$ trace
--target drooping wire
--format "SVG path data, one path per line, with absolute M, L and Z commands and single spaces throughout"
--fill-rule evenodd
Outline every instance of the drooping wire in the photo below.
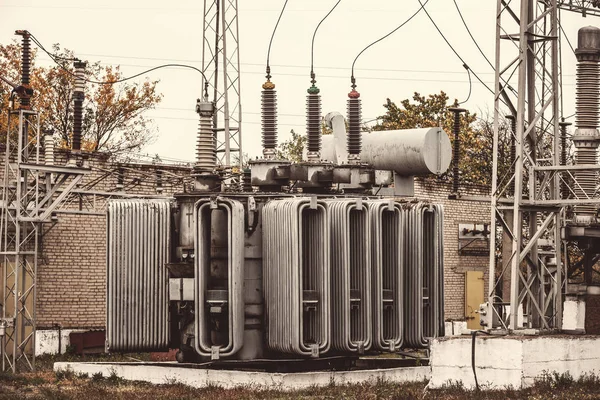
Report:
M 277 29 L 288 2 L 288 0 L 285 0 L 285 2 L 280 13 L 270 39 L 268 48 L 266 66 L 267 79 L 270 79 L 270 53 L 273 40 Z
M 323 18 L 319 23 L 315 29 L 312 39 L 311 44 L 311 79 L 313 80 L 313 84 L 315 83 L 314 78 L 315 80 L 314 67 L 314 62 L 313 64 L 314 58 L 314 44 L 316 36 L 318 30 L 321 25 L 335 9 L 339 4 L 340 4 L 341 0 L 338 0 L 337 2 Z
M 470 69 L 465 65 L 464 66 L 468 74 L 469 84 L 469 89 L 467 98 L 463 101 L 457 104 L 463 104 L 465 103 L 470 99 L 472 91 L 472 82 Z
M 110 81 L 100 81 L 84 78 L 84 81 L 89 83 L 103 85 L 107 85 L 119 83 L 127 81 L 148 73 L 158 69 L 166 68 L 171 67 L 175 67 L 186 68 L 194 70 L 200 73 L 203 77 L 206 82 L 208 81 L 204 73 L 199 69 L 193 66 L 185 64 L 176 64 L 172 63 L 170 64 L 165 64 L 154 67 L 146 70 L 134 75 L 116 80 Z M 63 57 L 59 57 L 46 50 L 39 40 L 33 36 L 33 34 L 29 33 L 32 39 L 37 46 L 41 49 L 62 69 L 71 76 L 76 77 L 76 76 L 73 72 L 60 62 L 59 63 L 58 59 L 62 58 L 66 60 L 70 60 Z M 76 59 L 72 59 L 71 61 L 78 60 Z
M 493 65 L 489 59 L 483 51 L 474 37 L 471 32 L 465 20 L 456 0 L 453 0 L 454 4 L 462 22 L 465 28 L 473 42 L 481 54 L 492 69 L 495 69 L 494 65 Z
M 383 40 L 391 35 L 401 28 L 413 19 L 420 11 L 424 9 L 425 4 L 426 4 L 430 1 L 426 0 L 426 2 L 415 12 L 407 19 L 392 31 L 373 42 L 360 51 L 353 61 L 351 69 L 351 78 L 354 83 L 354 70 L 355 64 L 359 57 L 368 49 L 377 43 Z
M 428 3 L 422 4 L 421 0 L 417 0 L 421 5 L 423 10 L 440 35 L 444 40 L 448 46 L 450 48 L 463 64 L 463 67 L 471 72 L 480 83 L 490 92 L 495 95 L 495 91 L 490 88 L 475 72 L 470 69 L 464 60 L 450 43 L 428 12 L 424 6 Z

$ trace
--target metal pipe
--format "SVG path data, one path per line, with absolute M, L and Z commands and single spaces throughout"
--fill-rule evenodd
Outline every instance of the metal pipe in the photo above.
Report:
M 348 162 L 347 142 L 346 121 L 343 115 L 338 112 L 331 112 L 325 115 L 325 124 L 334 131 L 332 135 L 334 141 L 335 149 L 333 149 L 335 153 L 335 158 L 330 160 L 335 164 L 340 165 Z M 322 138 L 322 143 L 324 148 L 325 138 Z M 322 149 L 322 155 L 324 150 Z

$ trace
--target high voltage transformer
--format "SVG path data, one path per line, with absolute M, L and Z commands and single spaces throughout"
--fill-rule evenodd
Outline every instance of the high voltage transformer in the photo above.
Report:
M 373 352 L 395 352 L 404 347 L 426 348 L 432 338 L 444 335 L 443 306 L 443 207 L 414 199 L 414 176 L 445 173 L 451 161 L 450 139 L 441 128 L 431 128 L 361 134 L 361 102 L 354 78 L 347 102 L 347 118 L 338 113 L 329 113 L 325 119 L 334 134 L 322 137 L 321 95 L 311 63 L 311 83 L 306 96 L 306 161 L 292 162 L 277 157 L 277 96 L 267 56 L 266 81 L 261 87 L 263 159 L 251 161 L 240 182 L 216 172 L 220 145 L 215 114 L 226 108 L 215 94 L 216 104 L 210 101 L 207 89 L 195 107 L 200 119 L 197 139 L 194 190 L 161 200 L 118 200 L 108 203 L 107 350 L 112 352 L 151 351 L 178 348 L 178 362 L 226 359 L 251 360 L 266 358 L 318 358 L 331 355 L 357 355 Z M 223 47 L 223 64 L 227 64 L 227 50 Z M 205 84 L 218 87 L 217 80 Z
M 368 351 L 396 351 L 404 346 L 426 347 L 429 339 L 443 334 L 443 211 L 440 205 L 400 199 L 393 195 L 373 196 L 368 193 L 375 182 L 360 177 L 375 177 L 373 168 L 366 164 L 337 166 L 331 163 L 290 163 L 260 160 L 257 169 L 268 176 L 276 176 L 281 189 L 227 192 L 214 188 L 175 195 L 172 200 L 115 200 L 108 204 L 108 242 L 107 351 L 145 351 L 179 348 L 178 361 L 208 358 L 256 359 L 279 354 L 314 357 L 326 354 L 362 354 Z M 308 185 L 301 193 L 292 191 L 289 175 L 297 175 L 294 180 Z M 449 140 L 441 131 L 442 144 L 438 149 L 449 153 Z M 197 188 L 219 182 L 211 177 L 205 182 L 199 175 Z M 395 145 L 402 146 L 402 134 L 397 132 Z M 344 191 L 334 189 L 338 184 L 347 186 Z M 319 178 L 312 181 L 308 171 Z M 352 183 L 352 176 L 358 177 L 358 183 Z
M 314 358 L 332 354 L 363 354 L 370 351 L 393 352 L 405 347 L 426 348 L 431 338 L 443 335 L 443 207 L 411 198 L 414 175 L 441 173 L 448 168 L 451 156 L 450 140 L 440 128 L 361 134 L 357 119 L 350 115 L 348 134 L 341 114 L 331 112 L 327 119 L 335 132 L 322 148 L 320 126 L 320 96 L 314 83 L 309 90 L 307 105 L 308 161 L 296 163 L 277 159 L 275 152 L 277 137 L 275 85 L 268 80 L 263 87 L 263 131 L 264 159 L 253 161 L 241 184 L 225 185 L 223 178 L 215 173 L 216 159 L 214 135 L 210 123 L 215 106 L 205 98 L 196 105 L 200 118 L 194 191 L 177 194 L 171 200 L 112 200 L 108 207 L 107 350 L 112 352 L 153 351 L 179 347 L 178 361 L 256 358 L 290 356 Z M 361 113 L 356 90 L 350 93 L 348 113 Z

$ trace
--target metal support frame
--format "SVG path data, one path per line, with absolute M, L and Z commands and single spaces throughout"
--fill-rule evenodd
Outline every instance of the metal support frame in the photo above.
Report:
M 525 176 L 527 172 L 541 165 L 560 166 L 559 129 L 560 103 L 558 15 L 557 0 L 541 2 L 530 0 L 511 1 L 497 0 L 496 56 L 492 201 L 491 249 L 495 249 L 497 240 L 496 233 L 499 227 L 512 240 L 499 242 L 500 246 L 510 244 L 510 252 L 504 249 L 502 263 L 496 268 L 496 251 L 490 251 L 489 292 L 490 315 L 495 312 L 496 290 L 501 278 L 507 279 L 510 274 L 510 314 L 507 326 L 512 330 L 524 327 L 548 329 L 560 327 L 562 313 L 561 286 L 562 276 L 560 236 L 561 209 L 556 211 L 538 210 L 530 205 L 525 209 L 525 199 L 537 193 L 540 185 L 536 176 Z M 503 106 L 503 102 L 516 117 L 516 130 L 511 133 L 515 138 L 516 157 L 509 176 L 498 176 L 498 156 L 499 129 Z M 506 204 L 506 199 L 509 195 L 508 187 L 515 189 L 509 209 L 513 221 L 506 221 L 498 203 Z M 559 181 L 556 175 L 545 193 L 552 200 L 559 199 Z M 517 309 L 522 306 L 526 317 L 526 326 L 519 326 Z M 545 257 L 540 247 L 542 238 L 551 249 L 552 257 Z M 518 80 L 516 91 L 509 83 L 515 76 Z M 549 260 L 556 261 L 556 268 L 548 266 Z
M 238 0 L 204 0 L 203 40 L 202 57 L 202 69 L 214 94 L 214 100 L 216 107 L 216 112 L 213 118 L 213 127 L 217 143 L 217 153 L 220 164 L 226 167 L 233 165 L 241 165 L 243 161 L 241 126 L 242 120 L 239 48 L 238 10 Z
M 558 0 L 558 7 L 570 11 L 578 12 L 586 16 L 600 16 L 600 1 L 596 0 Z
M 523 328 L 560 329 L 562 318 L 562 295 L 564 274 L 561 253 L 565 246 L 560 233 L 565 221 L 565 207 L 572 204 L 596 203 L 597 199 L 579 199 L 575 196 L 568 200 L 561 198 L 561 183 L 570 177 L 571 188 L 578 184 L 572 172 L 578 168 L 597 168 L 597 166 L 561 166 L 560 151 L 560 118 L 562 114 L 560 99 L 560 27 L 559 10 L 563 9 L 600 17 L 600 10 L 596 1 L 574 0 L 565 1 L 553 0 L 497 0 L 493 167 L 492 186 L 489 280 L 489 316 L 496 312 L 500 326 L 513 330 Z M 514 135 L 516 157 L 509 173 L 503 176 L 498 175 L 498 161 L 499 132 L 504 110 L 516 116 L 515 128 L 510 134 Z M 502 279 L 510 279 L 510 313 L 508 319 L 503 321 L 494 305 L 498 299 L 497 290 Z M 497 266 L 495 249 L 498 245 L 504 257 Z M 520 324 L 517 311 L 522 306 L 524 311 L 524 322 Z M 497 234 L 501 231 L 508 240 L 499 240 Z M 510 84 L 516 78 L 519 82 L 514 89 Z
M 38 251 L 40 224 L 47 221 L 68 194 L 89 170 L 85 168 L 46 165 L 40 157 L 40 137 L 39 116 L 37 112 L 25 109 L 8 112 L 8 126 L 4 164 L 4 180 L 2 186 L 0 210 L 0 255 L 2 274 L 2 316 L 0 324 L 5 327 L 1 342 L 2 370 L 11 370 L 15 372 L 21 369 L 33 370 L 35 366 L 35 339 L 36 321 L 35 316 Z

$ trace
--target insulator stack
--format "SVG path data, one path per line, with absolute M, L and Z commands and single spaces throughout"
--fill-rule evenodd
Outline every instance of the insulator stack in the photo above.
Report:
M 352 91 L 348 94 L 347 107 L 348 130 L 347 141 L 348 160 L 355 163 L 360 161 L 360 156 L 362 144 L 362 136 L 360 127 L 362 114 L 360 95 L 354 88 Z
M 156 191 L 159 195 L 160 194 L 162 193 L 164 189 L 163 185 L 162 172 L 161 170 L 157 169 L 156 172 Z
M 580 171 L 576 171 L 576 178 L 578 184 L 574 185 L 574 191 L 578 199 L 584 199 L 593 197 L 595 190 L 597 178 L 597 173 L 593 170 L 582 170 Z M 577 165 L 583 164 L 594 165 L 597 163 L 597 148 L 593 147 L 581 147 L 577 149 L 575 161 Z M 579 205 L 577 208 L 577 212 L 594 214 L 595 212 L 596 206 L 592 205 Z
M 307 141 L 308 161 L 320 161 L 321 141 L 321 102 L 320 91 L 314 84 L 308 89 L 307 104 Z
M 21 108 L 26 109 L 30 109 L 30 98 L 33 93 L 30 87 L 31 54 L 30 37 L 29 32 L 20 30 L 15 33 L 22 36 L 22 52 L 21 81 L 21 85 L 24 90 L 19 94 Z
M 591 165 L 597 165 L 597 149 L 600 142 L 600 135 L 598 131 L 600 84 L 599 66 L 600 56 L 600 28 L 589 26 L 580 29 L 578 33 L 578 47 L 575 52 L 578 62 L 576 80 L 576 129 L 573 139 L 577 151 L 575 161 L 576 165 L 586 164 Z M 595 192 L 597 176 L 596 170 L 577 170 L 575 176 L 577 183 L 573 185 L 575 194 L 578 199 L 592 198 Z M 576 205 L 575 210 L 577 216 L 587 218 L 594 217 L 597 207 L 593 205 Z
M 46 165 L 54 165 L 54 130 L 48 130 L 44 132 L 43 140 L 44 148 L 44 160 Z
M 203 172 L 212 172 L 216 166 L 216 145 L 212 127 L 213 120 L 212 119 L 214 107 L 213 103 L 205 101 L 198 101 L 197 106 L 197 111 L 199 114 L 199 125 L 197 138 L 196 155 L 196 168 Z
M 600 95 L 599 67 L 598 60 L 592 60 L 586 59 L 579 62 L 577 66 L 576 93 L 576 127 L 586 129 L 598 129 L 599 107 L 598 98 Z
M 507 115 L 506 118 L 510 124 L 509 129 L 510 129 L 509 133 L 510 141 L 510 166 L 514 166 L 516 159 L 516 116 L 512 115 Z M 511 181 L 508 189 L 509 195 L 514 195 L 514 179 Z
M 73 129 L 72 150 L 76 152 L 81 151 L 82 124 L 83 118 L 83 109 L 85 78 L 85 63 L 80 61 L 75 61 L 74 64 L 75 71 L 74 100 L 74 110 L 73 119 L 74 117 Z
M 242 191 L 247 192 L 252 192 L 251 177 L 251 169 L 247 168 L 243 170 L 241 183 L 242 181 Z
M 567 127 L 572 124 L 567 122 L 563 121 L 559 123 L 560 127 L 560 145 L 561 149 L 560 158 L 560 165 L 567 165 Z M 563 176 L 563 178 L 561 181 L 561 197 L 566 200 L 569 196 L 569 188 L 566 181 L 567 176 Z
M 459 190 L 459 180 L 460 146 L 460 113 L 467 111 L 464 109 L 455 107 L 451 107 L 447 110 L 454 113 L 453 130 L 454 139 L 453 142 L 453 181 L 452 190 L 453 194 L 457 194 Z
M 263 154 L 265 159 L 274 159 L 276 154 L 277 140 L 277 98 L 275 86 L 269 79 L 262 85 L 263 89 L 261 99 L 262 113 L 262 136 Z
M 212 131 L 212 122 L 211 118 L 204 117 L 200 117 L 198 132 L 196 151 L 196 167 L 211 172 L 216 164 L 216 160 L 214 152 L 214 143 Z

